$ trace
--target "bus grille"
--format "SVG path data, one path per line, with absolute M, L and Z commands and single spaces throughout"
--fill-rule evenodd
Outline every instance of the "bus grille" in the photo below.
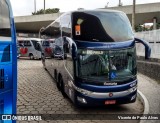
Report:
M 4 89 L 4 69 L 0 69 L 0 89 Z

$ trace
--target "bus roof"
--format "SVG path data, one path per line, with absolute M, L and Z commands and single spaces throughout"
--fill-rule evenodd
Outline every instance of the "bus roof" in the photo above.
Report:
M 69 14 L 70 13 L 71 14 L 75 12 L 110 12 L 121 13 L 125 13 L 122 11 L 117 10 L 105 9 L 96 9 L 94 10 L 79 10 L 67 12 L 62 14 L 61 16 L 66 15 L 64 14 Z
M 118 12 L 122 13 L 124 12 L 116 10 L 106 9 L 96 9 L 94 10 L 84 10 L 72 11 L 75 12 Z
M 38 38 L 28 38 L 18 37 L 18 39 L 17 37 L 18 41 L 23 40 L 31 40 L 42 41 L 42 39 Z

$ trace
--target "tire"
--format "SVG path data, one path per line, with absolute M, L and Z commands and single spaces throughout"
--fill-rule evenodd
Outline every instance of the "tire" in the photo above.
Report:
M 67 54 L 64 54 L 64 59 L 67 59 Z
M 57 89 L 60 91 L 60 83 L 61 79 L 60 81 L 61 77 L 58 76 L 58 80 L 56 82 Z
M 63 96 L 64 97 L 65 97 L 66 99 L 67 95 L 65 92 L 64 83 L 62 77 L 60 77 L 60 81 L 59 82 L 60 86 L 60 90 Z
M 46 67 L 45 62 L 45 58 L 43 54 L 42 53 L 41 58 L 43 66 L 44 69 L 47 70 Z
M 34 55 L 31 53 L 30 55 L 29 53 L 30 60 L 33 60 L 34 59 Z
M 54 78 L 56 81 L 57 83 L 57 72 L 58 71 L 54 70 Z

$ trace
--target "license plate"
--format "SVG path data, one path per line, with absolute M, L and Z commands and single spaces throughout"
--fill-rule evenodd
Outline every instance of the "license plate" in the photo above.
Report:
M 107 105 L 116 104 L 116 100 L 107 100 L 109 101 L 105 101 L 105 105 Z

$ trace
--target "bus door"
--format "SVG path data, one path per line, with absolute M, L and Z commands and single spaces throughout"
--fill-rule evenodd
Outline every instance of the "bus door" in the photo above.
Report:
M 40 41 L 35 40 L 31 40 L 32 44 L 33 44 L 32 49 L 33 58 L 37 58 L 40 59 L 41 57 L 41 48 Z
M 7 115 L 16 114 L 16 109 L 17 91 L 17 61 L 16 34 L 14 24 L 13 15 L 11 10 L 11 6 L 9 0 L 0 0 L 0 114 L 4 114 Z M 0 123 L 12 123 L 16 121 L 11 122 L 13 121 L 10 120 L 3 120 L 5 121 L 0 120 Z M 1 120 L 1 116 L 0 118 Z
M 72 39 L 65 37 L 67 38 L 64 38 L 63 48 L 64 52 L 64 57 L 65 55 L 64 60 L 65 69 L 66 69 L 63 75 L 66 75 L 64 76 L 63 76 L 65 81 L 65 85 L 72 85 L 72 84 L 74 81 L 74 58 L 73 54 L 74 55 L 72 51 L 74 48 L 74 43 Z M 72 87 L 73 86 L 68 86 L 68 88 L 65 88 L 65 91 L 72 100 L 74 100 L 74 91 Z

